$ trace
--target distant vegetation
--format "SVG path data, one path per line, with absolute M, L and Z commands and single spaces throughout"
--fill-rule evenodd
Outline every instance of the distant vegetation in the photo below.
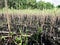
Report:
M 40 10 L 45 9 L 50 9 L 54 8 L 54 5 L 49 2 L 46 2 L 42 1 L 36 2 L 36 0 L 7 0 L 8 6 L 11 10 L 11 8 L 16 9 L 42 9 Z M 4 0 L 1 0 L 2 2 L 3 7 L 2 5 L 3 9 L 4 7 Z
M 42 1 L 36 2 L 36 0 L 6 0 L 7 2 L 8 8 L 8 12 L 11 13 L 18 13 L 22 14 L 20 13 L 25 14 L 39 14 L 43 13 L 41 14 L 48 14 L 49 13 L 50 14 L 55 12 L 53 11 L 57 11 L 55 13 L 59 14 L 60 12 L 60 8 L 59 10 L 60 6 L 60 5 L 56 6 L 56 8 L 55 7 L 54 5 L 49 2 L 46 2 Z M 0 13 L 5 13 L 6 12 L 5 5 L 5 0 L 0 0 Z M 54 9 L 58 9 L 56 10 Z M 40 12 L 41 12 L 41 13 L 40 13 Z
M 57 8 L 60 8 L 60 5 L 58 5 Z

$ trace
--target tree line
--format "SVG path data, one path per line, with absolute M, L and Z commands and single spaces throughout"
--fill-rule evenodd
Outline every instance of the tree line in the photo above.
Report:
M 49 2 L 46 2 L 42 1 L 36 2 L 36 0 L 7 0 L 8 8 L 12 9 L 10 8 L 17 9 L 42 9 L 40 10 L 45 9 L 53 9 L 54 7 L 54 5 Z M 4 0 L 3 0 L 2 4 L 3 6 L 1 7 L 4 7 Z M 58 7 L 59 7 L 59 6 L 58 5 Z
M 54 5 L 48 2 L 46 3 L 43 1 L 36 2 L 36 0 L 8 0 L 8 6 L 9 8 L 20 9 L 37 9 L 35 8 L 40 9 L 42 10 L 43 8 L 46 9 L 50 9 L 54 8 Z

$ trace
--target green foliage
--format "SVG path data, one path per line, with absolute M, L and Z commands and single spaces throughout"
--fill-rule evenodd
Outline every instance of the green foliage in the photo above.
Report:
M 13 7 L 15 9 L 22 9 L 33 8 L 35 7 L 36 0 L 8 0 L 8 4 L 9 8 Z
M 41 1 L 37 3 L 37 8 L 43 10 L 41 9 L 45 8 L 45 2 Z
M 48 2 L 46 3 L 42 1 L 41 1 L 37 3 L 37 8 L 42 10 L 45 9 L 50 9 L 54 8 L 54 5 Z
M 60 8 L 60 5 L 58 5 L 57 8 Z
M 10 32 L 11 37 L 13 34 L 13 32 Z
M 50 9 L 54 8 L 54 5 L 48 2 L 47 3 L 43 1 L 36 2 L 36 0 L 7 0 L 8 4 L 8 6 L 11 10 L 11 8 L 16 9 L 42 9 L 40 10 L 46 9 Z M 3 2 L 2 1 L 2 3 L 3 3 Z
M 22 45 L 22 40 L 21 35 L 20 37 L 16 37 L 15 41 L 20 45 Z
M 46 4 L 46 9 L 50 9 L 54 8 L 54 5 L 48 2 Z
M 38 29 L 38 33 L 41 33 L 42 32 L 42 28 L 40 26 Z
M 28 8 L 34 9 L 35 7 L 36 9 L 36 0 L 27 0 L 27 4 Z

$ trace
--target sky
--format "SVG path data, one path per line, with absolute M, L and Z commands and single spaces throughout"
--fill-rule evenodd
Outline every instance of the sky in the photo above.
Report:
M 42 1 L 49 2 L 55 5 L 55 6 L 60 5 L 60 0 L 44 0 Z M 41 0 L 36 0 L 37 2 Z

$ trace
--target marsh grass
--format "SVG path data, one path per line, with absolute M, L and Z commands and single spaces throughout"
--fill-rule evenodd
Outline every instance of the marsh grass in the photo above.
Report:
M 54 8 L 56 9 L 49 9 L 45 10 L 47 9 L 42 10 L 38 9 L 21 9 L 23 10 L 19 9 L 20 10 L 12 9 L 8 9 L 6 10 L 5 8 L 1 9 L 0 8 L 0 13 L 6 13 L 7 10 L 8 10 L 7 14 L 8 12 L 10 15 L 10 13 L 14 14 L 14 13 L 18 14 L 22 14 L 35 15 L 54 15 L 54 12 L 57 16 L 58 15 L 60 14 L 60 9 Z

